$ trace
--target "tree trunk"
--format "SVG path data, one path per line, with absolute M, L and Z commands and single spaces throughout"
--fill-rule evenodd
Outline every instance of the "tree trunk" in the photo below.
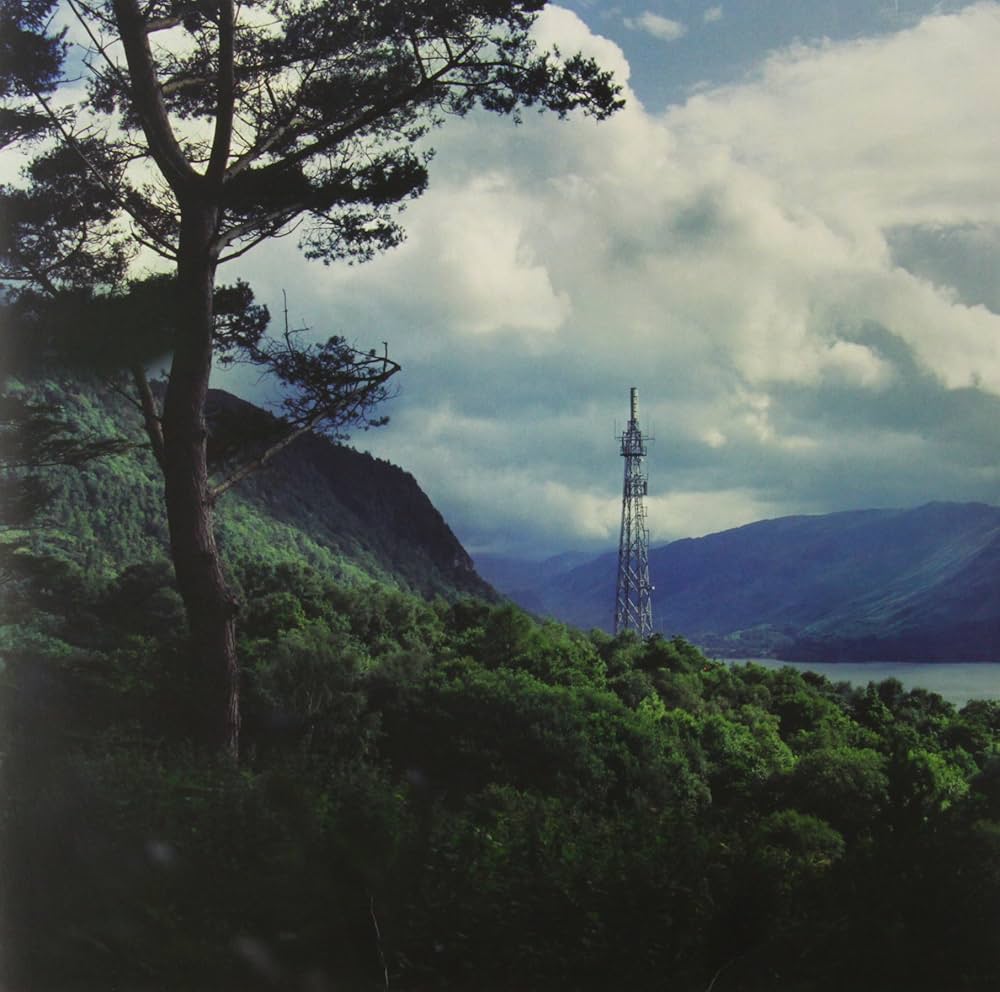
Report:
M 238 757 L 240 717 L 239 698 L 239 668 L 235 640 L 236 600 L 226 582 L 214 535 L 212 499 L 207 468 L 205 405 L 212 361 L 213 293 L 216 262 L 212 247 L 218 212 L 210 206 L 183 207 L 178 262 L 178 286 L 182 312 L 163 410 L 163 461 L 166 503 L 172 555 L 180 595 L 186 608 L 200 696 L 195 702 L 208 744 Z

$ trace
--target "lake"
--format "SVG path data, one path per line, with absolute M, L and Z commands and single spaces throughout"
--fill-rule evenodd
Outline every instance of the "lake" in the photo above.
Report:
M 773 659 L 744 658 L 740 659 L 724 659 L 730 664 L 752 663 L 775 669 L 787 666 L 824 675 L 833 682 L 846 681 L 863 687 L 870 681 L 879 682 L 888 678 L 897 678 L 907 689 L 922 688 L 939 694 L 948 701 L 959 707 L 974 699 L 1000 698 L 1000 663 L 927 663 L 905 662 L 831 663 L 792 662 Z

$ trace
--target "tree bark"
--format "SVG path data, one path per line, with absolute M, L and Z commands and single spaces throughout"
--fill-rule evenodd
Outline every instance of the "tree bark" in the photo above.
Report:
M 172 555 L 179 591 L 186 608 L 202 699 L 198 700 L 207 744 L 238 757 L 240 718 L 239 698 L 240 676 L 235 639 L 236 599 L 226 581 L 214 535 L 213 502 L 207 467 L 205 403 L 212 363 L 213 291 L 217 259 L 212 247 L 218 220 L 217 210 L 209 205 L 182 206 L 178 269 L 182 313 L 163 411 L 163 461 L 166 503 Z
M 185 605 L 202 699 L 195 701 L 208 744 L 237 758 L 240 726 L 238 661 L 235 643 L 236 600 L 225 579 L 213 530 L 213 499 L 208 479 L 204 409 L 212 363 L 213 329 L 213 290 L 217 263 L 221 185 L 231 143 L 233 106 L 233 0 L 221 0 L 217 121 L 207 176 L 198 175 L 173 131 L 149 38 L 148 25 L 138 0 L 111 0 L 128 66 L 132 101 L 154 161 L 176 197 L 182 215 L 176 256 L 181 316 L 162 416 L 162 462 L 171 550 L 179 592 Z
M 164 466 L 164 447 L 161 417 L 146 374 L 145 369 L 141 363 L 137 363 L 131 370 L 134 387 L 138 396 L 146 431 L 154 457 L 162 470 Z

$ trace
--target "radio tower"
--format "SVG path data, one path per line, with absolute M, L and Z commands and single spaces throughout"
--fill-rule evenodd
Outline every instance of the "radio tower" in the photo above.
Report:
M 644 498 L 648 490 L 647 478 L 643 471 L 642 461 L 646 453 L 645 441 L 638 424 L 638 390 L 633 386 L 630 391 L 631 416 L 626 429 L 621 436 L 621 454 L 625 460 L 614 630 L 616 634 L 629 628 L 634 629 L 643 639 L 652 635 L 651 587 L 648 563 L 648 536 Z

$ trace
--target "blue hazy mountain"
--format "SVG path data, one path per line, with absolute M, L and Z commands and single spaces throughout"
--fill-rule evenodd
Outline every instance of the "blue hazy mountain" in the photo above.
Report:
M 666 634 L 680 634 L 718 655 L 741 656 L 765 655 L 803 660 L 1000 660 L 1000 507 L 969 503 L 932 503 L 915 509 L 856 511 L 768 520 L 695 539 L 680 540 L 650 551 L 655 628 Z M 617 555 L 609 553 L 566 569 L 544 563 L 487 563 L 480 569 L 498 589 L 528 608 L 583 627 L 612 627 Z M 517 575 L 517 584 L 507 582 L 506 575 Z
M 484 580 L 526 609 L 538 612 L 546 612 L 541 592 L 554 580 L 592 561 L 597 557 L 594 553 L 566 552 L 540 560 L 515 558 L 492 554 L 476 554 L 475 559 L 475 569 Z

